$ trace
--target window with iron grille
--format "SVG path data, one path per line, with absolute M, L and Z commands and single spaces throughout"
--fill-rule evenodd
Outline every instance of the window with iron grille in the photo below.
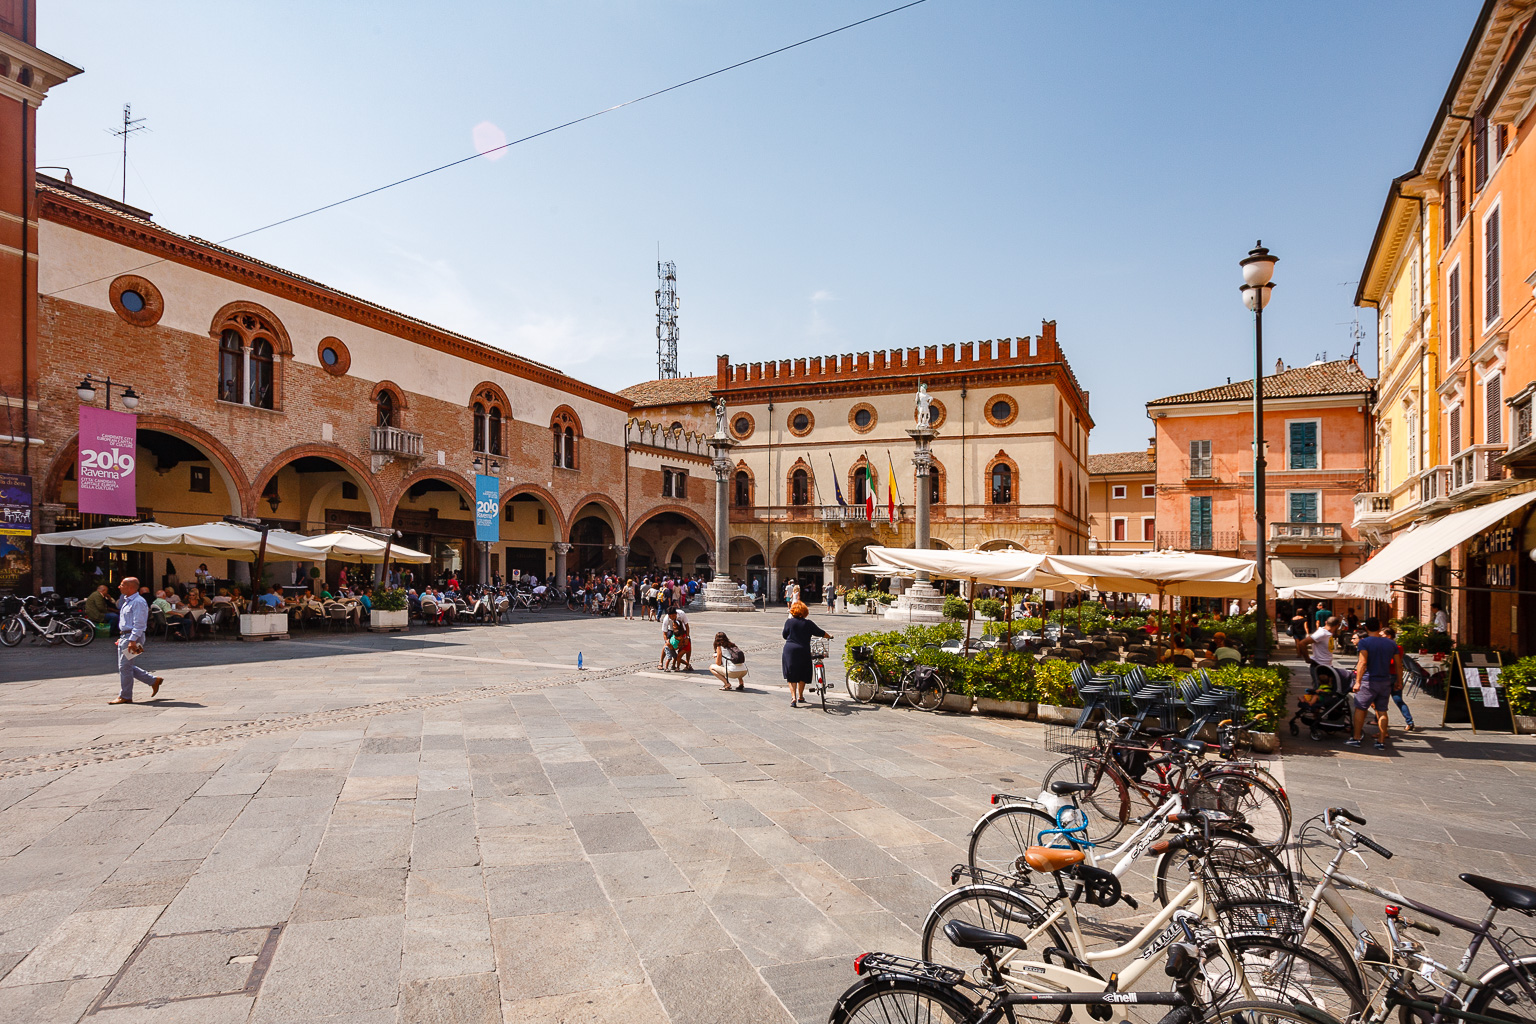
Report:
M 1502 417 L 1503 413 L 1502 390 L 1502 373 L 1492 373 L 1484 381 L 1484 399 L 1486 415 L 1485 442 L 1489 444 L 1502 444 Z
M 1189 441 L 1189 477 L 1194 478 L 1209 478 L 1213 476 L 1212 463 L 1212 442 L 1208 440 Z

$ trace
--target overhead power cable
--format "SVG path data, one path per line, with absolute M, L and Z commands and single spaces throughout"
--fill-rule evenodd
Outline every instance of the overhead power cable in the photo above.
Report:
M 582 123 L 612 112 L 646 101 L 889 16 L 922 4 L 929 0 L 912 0 L 904 4 L 666 87 L 539 131 L 376 187 L 224 238 L 214 244 L 222 245 L 363 199 Z M 151 267 L 166 260 L 157 259 L 148 263 L 117 273 L 78 283 L 46 293 L 51 296 Z

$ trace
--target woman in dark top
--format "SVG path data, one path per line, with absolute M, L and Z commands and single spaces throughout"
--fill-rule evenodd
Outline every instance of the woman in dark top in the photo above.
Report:
M 803 703 L 804 688 L 811 681 L 812 669 L 810 642 L 813 637 L 831 638 L 831 634 L 825 632 L 808 618 L 808 607 L 804 602 L 796 600 L 791 606 L 789 618 L 784 625 L 782 636 L 785 640 L 782 657 L 782 669 L 784 677 L 790 685 L 792 696 L 791 706 L 795 707 Z

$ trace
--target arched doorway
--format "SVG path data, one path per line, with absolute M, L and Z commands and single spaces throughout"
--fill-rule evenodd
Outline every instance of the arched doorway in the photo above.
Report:
M 820 597 L 824 573 L 822 558 L 825 553 L 818 543 L 806 537 L 795 537 L 786 541 L 779 546 L 775 556 L 779 592 L 769 596 L 774 600 L 782 600 L 782 591 L 784 584 L 792 580 L 800 584 L 803 598 L 809 601 Z
M 475 543 L 474 497 L 466 484 L 447 474 L 424 474 L 411 479 L 400 496 L 393 511 L 392 525 L 402 532 L 404 544 L 430 554 L 433 559 L 428 565 L 410 568 L 411 576 L 418 583 L 424 579 L 439 580 L 452 576 L 461 581 L 477 581 L 482 573 L 482 545 Z
M 767 568 L 761 545 L 755 540 L 749 537 L 736 537 L 731 540 L 729 548 L 730 562 L 730 573 L 732 578 L 746 583 L 749 593 L 761 594 L 767 590 Z
M 502 507 L 499 544 L 492 548 L 490 572 L 505 579 L 528 575 L 544 579 L 553 574 L 555 563 L 555 545 L 563 534 L 555 504 L 547 495 L 533 490 L 516 491 L 507 498 Z
M 241 513 L 245 480 L 229 456 L 198 437 L 193 427 L 184 433 L 158 417 L 142 417 L 137 431 L 135 516 L 110 516 L 78 512 L 77 441 L 59 453 L 39 500 L 64 506 L 46 527 L 51 532 L 106 527 L 134 521 L 151 520 L 172 526 L 197 525 Z M 39 580 L 68 596 L 82 596 L 103 581 L 111 586 L 129 574 L 158 590 L 171 574 L 178 583 L 192 583 L 194 573 L 205 561 L 214 580 L 243 582 L 249 579 L 243 563 L 215 558 L 171 558 L 147 553 L 65 548 L 38 548 L 34 554 L 41 571 Z
M 352 526 L 371 528 L 380 522 L 377 497 L 366 474 L 347 464 L 339 452 L 335 457 L 310 448 L 302 448 L 274 458 L 254 483 L 254 514 L 265 522 L 289 531 L 313 534 L 340 531 Z M 312 569 L 317 569 L 328 587 L 338 587 L 342 570 L 347 570 L 349 585 L 359 577 L 359 567 L 338 562 L 270 562 L 265 573 L 272 582 L 297 586 L 316 578 Z
M 867 563 L 865 552 L 868 547 L 876 545 L 878 541 L 869 537 L 851 539 L 843 544 L 837 553 L 836 572 L 836 583 L 845 586 L 856 586 L 866 577 L 856 578 L 852 570 L 854 566 Z
M 617 554 L 615 550 L 615 534 L 612 526 L 605 515 L 588 513 L 579 515 L 574 521 L 570 533 L 571 551 L 567 558 L 567 571 L 582 573 L 611 571 L 617 567 Z
M 653 568 L 684 575 L 698 574 L 708 578 L 712 575 L 709 556 L 711 537 L 693 518 L 676 511 L 662 510 L 649 515 L 637 524 L 631 538 L 630 566 Z M 637 561 L 637 556 L 645 561 Z

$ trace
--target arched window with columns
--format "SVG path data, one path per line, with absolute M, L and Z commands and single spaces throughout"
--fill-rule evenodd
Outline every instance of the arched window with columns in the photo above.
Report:
M 292 353 L 288 338 L 281 325 L 264 310 L 232 304 L 221 309 L 215 318 L 212 332 L 218 339 L 218 371 L 217 396 L 220 401 L 274 410 L 280 403 L 281 356 Z
M 568 406 L 562 406 L 552 415 L 551 428 L 553 443 L 553 464 L 556 468 L 577 469 L 579 464 L 579 443 L 581 436 L 580 421 Z

